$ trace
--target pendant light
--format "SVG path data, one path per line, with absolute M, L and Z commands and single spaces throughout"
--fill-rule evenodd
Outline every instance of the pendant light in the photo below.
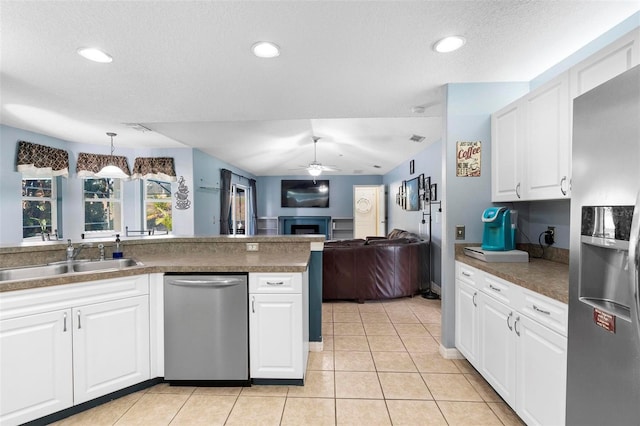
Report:
M 107 136 L 110 136 L 111 140 L 110 147 L 111 145 L 111 153 L 109 157 L 107 165 L 102 168 L 95 176 L 101 178 L 113 178 L 128 179 L 130 176 L 121 169 L 116 163 L 115 159 L 113 155 L 114 152 L 113 137 L 118 135 L 112 132 L 106 132 Z

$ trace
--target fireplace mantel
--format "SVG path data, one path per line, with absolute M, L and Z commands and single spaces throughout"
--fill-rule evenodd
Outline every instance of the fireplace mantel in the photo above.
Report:
M 279 224 L 279 228 L 282 234 L 287 235 L 293 234 L 292 229 L 292 225 L 300 226 L 303 225 L 314 225 L 318 227 L 318 234 L 324 234 L 327 240 L 330 239 L 330 230 L 331 216 L 278 216 Z

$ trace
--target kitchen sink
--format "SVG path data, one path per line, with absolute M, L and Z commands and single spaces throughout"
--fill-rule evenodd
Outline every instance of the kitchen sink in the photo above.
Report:
M 133 259 L 129 258 L 122 258 L 120 259 L 116 259 L 100 260 L 84 262 L 74 263 L 72 266 L 74 272 L 84 272 L 99 271 L 109 269 L 123 269 L 131 267 L 141 265 Z
M 99 272 L 105 270 L 112 270 L 125 269 L 130 267 L 143 265 L 130 258 L 124 258 L 120 259 L 96 260 L 75 260 L 70 262 L 66 261 L 57 262 L 46 265 L 29 266 L 25 267 L 6 269 L 0 269 L 0 281 L 17 280 L 40 278 L 49 278 L 61 274 L 77 272 Z
M 69 264 L 56 264 L 54 265 L 45 265 L 26 267 L 8 269 L 0 270 L 0 281 L 28 279 L 43 277 L 44 278 L 66 273 L 69 271 Z

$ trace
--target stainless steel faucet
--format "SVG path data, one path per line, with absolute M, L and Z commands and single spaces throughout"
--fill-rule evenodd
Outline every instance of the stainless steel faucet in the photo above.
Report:
M 75 260 L 80 253 L 84 247 L 91 247 L 94 245 L 91 243 L 82 243 L 78 248 L 74 248 L 72 244 L 70 239 L 68 239 L 67 242 L 66 253 L 66 257 L 67 261 L 71 261 Z

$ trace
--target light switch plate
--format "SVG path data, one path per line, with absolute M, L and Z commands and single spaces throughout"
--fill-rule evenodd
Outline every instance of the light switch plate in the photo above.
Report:
M 465 238 L 465 226 L 463 225 L 457 225 L 455 229 L 456 230 L 455 239 L 458 240 L 464 240 Z

